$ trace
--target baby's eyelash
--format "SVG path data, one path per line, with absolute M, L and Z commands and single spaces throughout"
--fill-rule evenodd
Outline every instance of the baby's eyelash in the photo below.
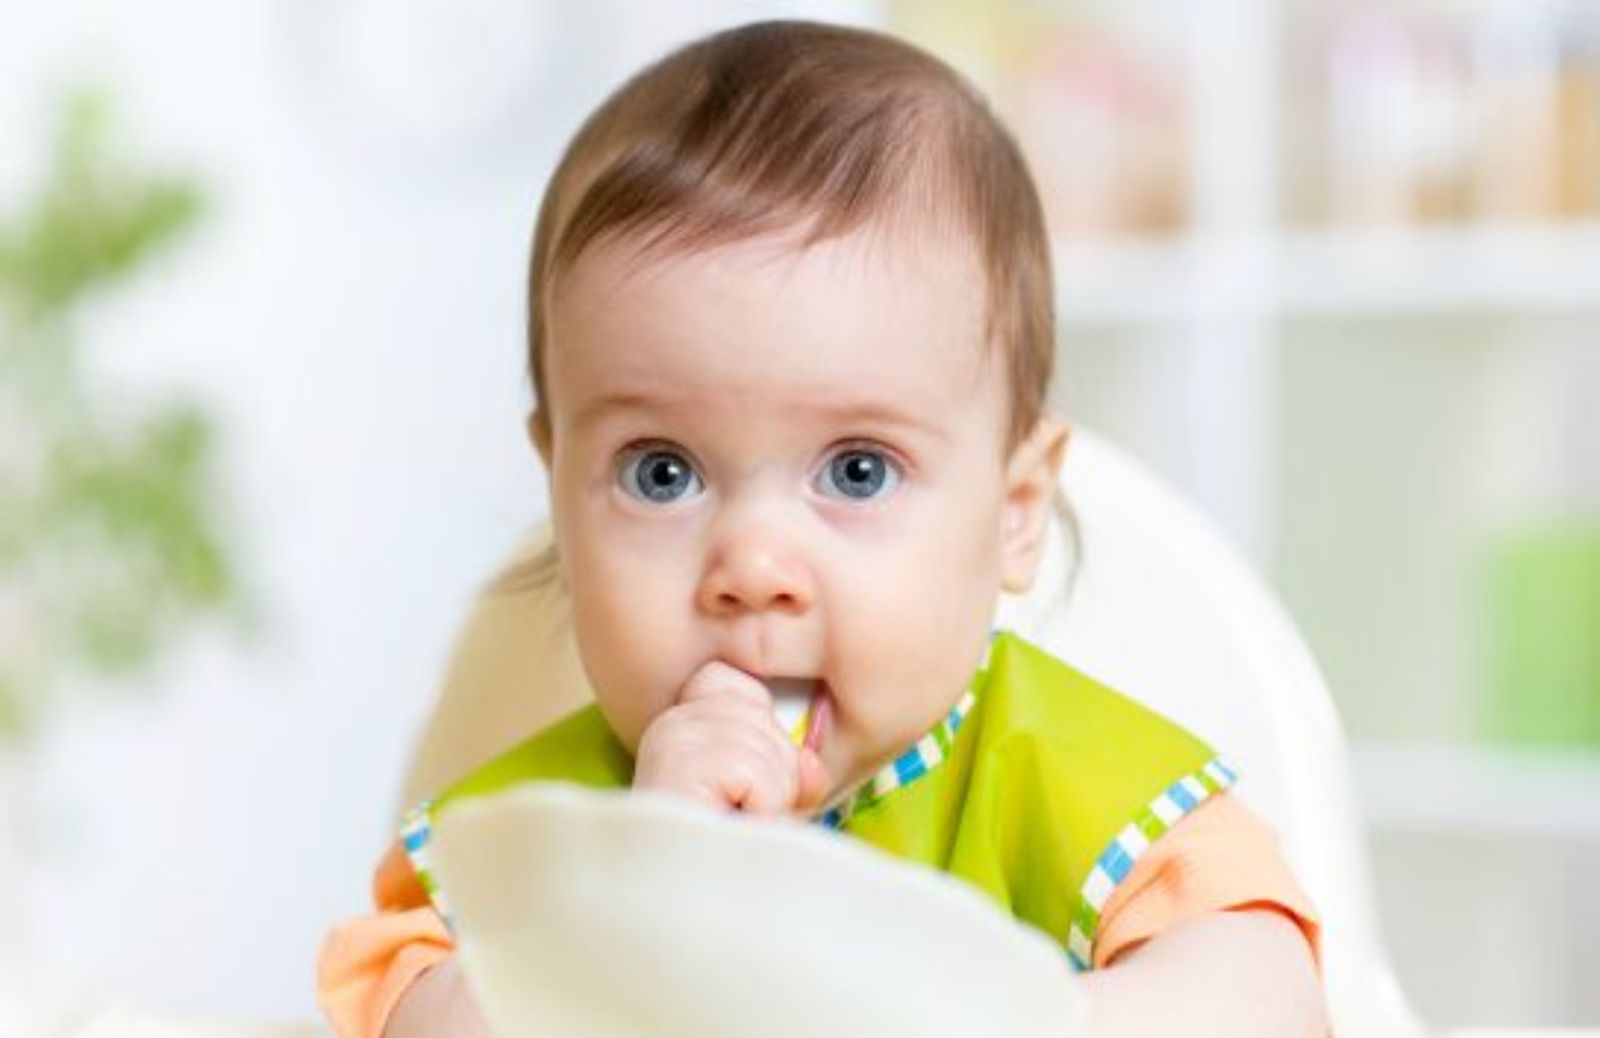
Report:
M 686 447 L 669 440 L 657 438 L 648 438 L 630 441 L 613 452 L 612 459 L 614 466 L 619 466 L 636 457 L 655 451 L 668 452 L 678 454 L 691 463 L 698 472 L 700 465 L 692 453 Z
M 912 469 L 910 462 L 900 451 L 880 441 L 862 439 L 860 440 L 845 440 L 829 448 L 824 457 L 826 462 L 843 453 L 858 451 L 881 454 L 899 470 L 902 475 L 909 475 Z

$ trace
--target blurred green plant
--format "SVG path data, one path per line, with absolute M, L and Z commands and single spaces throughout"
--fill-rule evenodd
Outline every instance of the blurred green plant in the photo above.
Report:
M 73 692 L 88 688 L 132 693 L 143 686 L 128 680 L 148 667 L 195 621 L 238 601 L 236 578 L 218 531 L 211 466 L 214 427 L 201 407 L 181 400 L 137 408 L 94 376 L 75 334 L 75 317 L 84 306 L 124 281 L 195 226 L 203 208 L 197 186 L 178 176 L 139 168 L 112 147 L 110 110 L 103 94 L 79 90 L 63 104 L 42 186 L 17 214 L 0 215 L 0 745 L 25 741 Z

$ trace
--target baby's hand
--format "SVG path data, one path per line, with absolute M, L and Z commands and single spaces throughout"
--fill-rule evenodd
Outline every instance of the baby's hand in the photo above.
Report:
M 765 815 L 807 811 L 821 802 L 828 785 L 825 771 L 815 751 L 793 745 L 777 721 L 770 692 L 758 679 L 726 663 L 714 660 L 698 669 L 684 685 L 677 703 L 659 715 L 643 733 L 637 755 L 633 788 L 670 790 L 711 805 Z

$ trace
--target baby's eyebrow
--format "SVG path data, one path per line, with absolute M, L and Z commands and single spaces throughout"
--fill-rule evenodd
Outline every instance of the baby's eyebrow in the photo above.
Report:
M 846 424 L 889 426 L 909 428 L 935 440 L 948 439 L 944 424 L 922 414 L 891 403 L 877 400 L 841 401 L 796 404 L 795 409 Z M 658 395 L 640 392 L 617 392 L 596 399 L 585 404 L 574 416 L 573 429 L 581 429 L 616 411 L 638 410 L 658 412 L 692 409 L 697 405 L 693 397 L 675 401 Z
M 931 438 L 943 440 L 947 436 L 944 425 L 920 413 L 890 404 L 876 401 L 852 402 L 814 405 L 806 409 L 848 424 L 861 424 L 904 427 L 913 429 Z
M 653 410 L 666 409 L 670 407 L 666 402 L 647 394 L 632 392 L 609 394 L 591 401 L 577 411 L 573 420 L 573 429 L 578 430 L 596 422 L 610 412 L 621 410 Z

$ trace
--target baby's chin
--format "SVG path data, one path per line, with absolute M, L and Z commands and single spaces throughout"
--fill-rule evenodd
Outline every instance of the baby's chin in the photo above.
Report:
M 847 736 L 842 736 L 832 744 L 822 746 L 820 755 L 830 780 L 829 791 L 823 802 L 830 807 L 869 780 L 898 756 L 903 746 L 887 747 L 875 752 L 867 752 L 849 745 Z
M 950 705 L 939 710 L 929 722 L 906 728 L 902 725 L 893 732 L 863 731 L 857 725 L 865 720 L 850 712 L 844 723 L 835 723 L 830 732 L 830 737 L 820 748 L 820 755 L 830 777 L 830 792 L 826 802 L 831 804 L 840 796 L 853 790 L 872 778 L 913 747 L 940 723 L 954 705 L 954 700 Z

